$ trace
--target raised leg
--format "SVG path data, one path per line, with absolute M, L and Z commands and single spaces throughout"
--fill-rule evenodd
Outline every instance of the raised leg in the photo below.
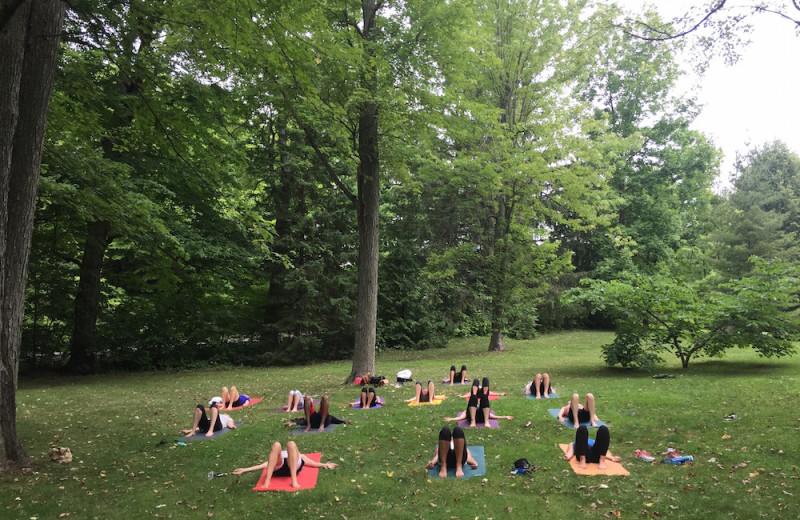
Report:
M 464 476 L 463 465 L 466 461 L 464 455 L 466 451 L 466 445 L 464 433 L 460 427 L 456 426 L 453 431 L 453 447 L 455 454 L 456 463 L 455 464 L 455 473 L 457 478 L 460 478 Z
M 268 487 L 270 484 L 271 478 L 276 467 L 281 459 L 281 453 L 282 449 L 279 442 L 273 442 L 269 455 L 268 460 L 266 477 L 264 483 L 264 487 Z M 289 461 L 284 461 L 285 464 Z
M 376 405 L 376 400 L 377 398 L 375 393 L 374 388 L 370 387 L 368 390 L 367 396 L 366 405 L 367 408 L 372 407 Z
M 310 431 L 311 427 L 311 417 L 312 411 L 311 411 L 313 400 L 310 396 L 306 396 L 304 400 L 304 416 L 306 421 L 306 425 L 303 431 L 306 432 Z
M 586 426 L 580 426 L 576 432 L 574 451 L 576 458 L 578 459 L 580 468 L 585 468 L 587 463 L 586 458 L 589 449 L 588 444 L 588 430 Z
M 450 442 L 452 438 L 452 435 L 449 427 L 445 426 L 440 431 L 438 445 L 438 458 L 440 465 L 439 478 L 447 478 L 447 458 L 450 448 Z
M 600 469 L 606 469 L 606 460 L 608 451 L 610 444 L 610 433 L 608 428 L 604 425 L 599 427 L 597 433 L 594 445 L 593 444 L 592 450 L 593 454 L 599 459 L 598 463 Z
M 207 432 L 206 433 L 206 437 L 211 437 L 216 430 L 216 426 L 219 418 L 219 412 L 217 406 L 212 406 L 209 412 L 209 416 L 210 424 Z
M 289 441 L 287 444 L 287 460 L 283 463 L 289 464 L 289 469 L 291 481 L 291 486 L 294 488 L 299 488 L 300 486 L 297 480 L 297 467 L 300 456 L 299 451 L 294 441 Z
M 544 391 L 544 395 L 541 396 L 543 397 L 548 397 L 550 392 L 550 378 L 549 373 L 543 373 L 543 379 L 542 379 Z
M 578 429 L 579 425 L 578 415 L 579 405 L 579 395 L 576 393 L 574 393 L 571 400 L 570 411 L 572 418 L 573 418 L 574 428 Z
M 363 387 L 361 391 L 360 398 L 360 405 L 362 409 L 364 409 L 368 407 L 368 392 L 366 387 Z
M 236 387 L 232 386 L 229 393 L 227 402 L 223 394 L 223 403 L 227 403 L 227 409 L 232 409 L 234 405 L 238 400 L 240 395 Z
M 530 393 L 535 393 L 537 399 L 542 397 L 541 394 L 540 387 L 541 389 L 542 378 L 542 374 L 538 373 L 534 377 L 532 390 L 536 389 L 535 390 L 535 392 L 533 391 Z
M 461 383 L 466 383 L 464 382 L 468 381 L 467 376 L 467 370 L 466 365 L 462 365 L 461 370 Z
M 595 412 L 595 399 L 592 393 L 587 393 L 586 395 L 585 402 L 584 406 L 590 415 L 590 419 L 592 426 L 597 426 L 597 423 L 599 420 Z
M 434 384 L 433 380 L 429 380 L 428 383 L 428 392 L 429 400 L 431 403 L 433 402 L 435 397 L 434 388 Z
M 224 408 L 229 405 L 230 399 L 230 393 L 227 387 L 223 386 L 222 389 L 222 407 Z
M 321 398 L 320 407 L 320 425 L 318 429 L 319 433 L 320 432 L 324 431 L 329 413 L 329 400 L 327 395 L 323 395 Z
M 468 407 L 468 415 L 469 423 L 470 427 L 476 427 L 477 407 L 475 406 L 472 406 Z
M 189 437 L 193 436 L 197 431 L 201 420 L 205 413 L 204 409 L 202 405 L 198 405 L 194 410 L 193 417 L 193 422 L 191 430 L 182 430 L 183 433 L 186 433 L 186 436 Z
M 415 404 L 420 404 L 421 402 L 422 387 L 422 383 L 418 380 L 415 385 Z
M 448 383 L 452 384 L 455 383 L 455 375 L 456 371 L 454 366 L 453 364 L 450 368 L 449 375 Z
M 487 406 L 481 410 L 483 414 L 484 420 L 484 427 L 488 427 L 490 426 L 489 422 L 490 418 L 490 408 Z

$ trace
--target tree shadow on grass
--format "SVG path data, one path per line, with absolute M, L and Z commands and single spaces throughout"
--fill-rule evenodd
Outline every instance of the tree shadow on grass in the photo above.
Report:
M 573 366 L 562 372 L 563 375 L 581 378 L 605 378 L 622 379 L 626 378 L 641 379 L 651 379 L 654 375 L 669 374 L 677 378 L 683 376 L 708 375 L 720 375 L 729 377 L 748 376 L 780 375 L 780 371 L 790 376 L 797 370 L 796 363 L 790 363 L 779 361 L 757 361 L 759 362 L 732 360 L 706 359 L 697 361 L 691 363 L 688 369 L 677 367 L 658 367 L 652 370 L 637 369 L 633 368 L 608 367 L 601 364 L 594 366 Z

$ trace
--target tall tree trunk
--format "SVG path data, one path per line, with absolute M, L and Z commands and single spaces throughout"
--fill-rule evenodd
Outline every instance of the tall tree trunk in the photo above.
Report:
M 107 221 L 93 221 L 88 224 L 83 256 L 79 273 L 79 282 L 74 305 L 74 322 L 70 348 L 70 357 L 67 367 L 71 372 L 80 373 L 91 373 L 94 368 L 94 353 L 96 349 L 96 325 L 100 309 L 101 281 L 101 274 L 106 250 L 109 244 L 109 235 L 111 224 Z
M 373 0 L 363 0 L 362 7 L 364 26 L 362 32 L 367 50 L 362 71 L 362 80 L 371 97 L 363 103 L 360 110 L 359 123 L 357 203 L 359 242 L 357 296 L 357 309 L 355 327 L 355 339 L 352 370 L 346 382 L 351 382 L 354 378 L 367 372 L 374 373 L 376 332 L 377 323 L 379 230 L 380 172 L 378 140 L 378 110 L 374 100 L 377 93 L 377 72 L 372 62 L 373 52 L 371 48 L 379 3 Z
M 492 332 L 488 351 L 501 351 L 505 350 L 502 334 L 504 325 L 506 272 L 508 249 L 507 210 L 505 200 L 501 195 L 498 200 L 498 207 L 495 225 L 493 252 L 495 265 L 492 278 L 491 323 Z
M 65 5 L 61 0 L 29 0 L 21 4 L 12 0 L 0 0 L 0 13 L 11 15 L 9 19 L 0 21 L 0 470 L 10 463 L 23 464 L 30 461 L 17 437 L 16 424 L 16 394 L 27 269 L 33 228 L 33 221 L 43 139 L 50 99 Z

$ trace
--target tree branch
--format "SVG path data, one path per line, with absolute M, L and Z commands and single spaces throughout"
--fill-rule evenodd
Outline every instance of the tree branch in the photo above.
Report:
M 679 33 L 671 33 L 661 29 L 652 26 L 644 22 L 637 21 L 636 24 L 644 27 L 652 33 L 661 34 L 664 36 L 652 37 L 636 34 L 631 31 L 627 30 L 623 25 L 614 25 L 623 31 L 627 35 L 645 41 L 667 41 L 683 37 L 695 31 L 715 14 L 723 8 L 728 0 L 721 0 L 718 4 L 709 11 L 703 18 L 690 28 Z

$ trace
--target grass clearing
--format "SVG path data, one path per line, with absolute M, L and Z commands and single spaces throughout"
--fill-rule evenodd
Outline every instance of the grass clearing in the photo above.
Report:
M 685 371 L 673 360 L 657 371 L 675 374 L 675 379 L 653 379 L 650 372 L 604 368 L 599 347 L 613 337 L 609 333 L 570 332 L 542 336 L 534 341 L 508 341 L 505 354 L 486 353 L 487 338 L 459 340 L 442 350 L 378 353 L 377 371 L 393 380 L 398 369 L 411 368 L 414 379 L 437 380 L 437 391 L 450 396 L 441 406 L 407 407 L 403 400 L 413 395 L 413 387 L 379 389 L 378 395 L 387 398 L 381 410 L 351 410 L 347 403 L 356 399 L 360 388 L 340 384 L 351 368 L 348 361 L 284 368 L 254 369 L 249 368 L 22 380 L 18 394 L 18 433 L 27 451 L 38 463 L 31 473 L 0 474 L 0 515 L 4 518 L 301 518 L 372 519 L 377 518 L 513 518 L 540 514 L 552 518 L 800 518 L 800 479 L 797 452 L 800 417 L 800 358 L 765 360 L 748 351 L 733 351 L 723 360 L 697 361 Z M 282 425 L 292 415 L 267 413 L 285 403 L 289 388 L 330 396 L 333 414 L 354 421 L 329 433 L 294 437 L 302 452 L 322 451 L 322 460 L 340 463 L 338 470 L 321 470 L 316 489 L 294 493 L 253 493 L 258 476 L 256 472 L 207 480 L 208 471 L 224 472 L 265 461 L 271 441 L 287 442 L 290 429 Z M 450 366 L 466 363 L 470 377 L 489 375 L 494 390 L 510 393 L 492 404 L 497 413 L 517 416 L 514 421 L 500 421 L 500 429 L 466 430 L 468 444 L 485 446 L 487 476 L 463 481 L 429 479 L 425 466 L 433 451 L 443 417 L 462 410 L 466 400 L 454 396 L 466 389 L 438 385 Z M 572 393 L 595 393 L 599 417 L 611 426 L 611 450 L 622 457 L 630 477 L 577 477 L 560 457 L 559 442 L 570 442 L 575 434 L 556 422 L 545 409 L 563 405 Z M 245 425 L 215 440 L 174 445 L 180 429 L 189 427 L 193 407 L 232 384 L 248 395 L 265 398 L 260 404 L 231 414 Z M 559 400 L 527 400 L 520 390 L 538 369 L 550 372 Z M 696 459 L 693 466 L 650 464 L 634 459 L 634 450 L 643 448 L 658 457 L 670 446 Z M 542 467 L 531 475 L 509 476 L 512 462 L 521 456 Z M 69 446 L 75 460 L 66 466 L 48 461 L 50 446 Z M 726 423 L 722 418 L 733 411 L 740 418 Z

